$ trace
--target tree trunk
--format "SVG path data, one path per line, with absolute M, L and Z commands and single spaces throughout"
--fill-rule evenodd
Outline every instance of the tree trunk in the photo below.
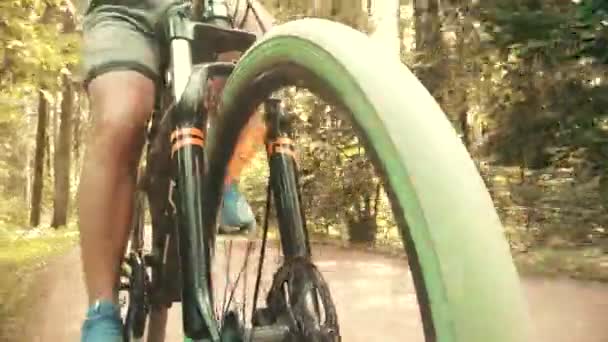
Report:
M 67 218 L 70 193 L 70 170 L 71 154 L 72 132 L 72 124 L 74 95 L 71 81 L 68 75 L 63 74 L 63 88 L 61 105 L 60 122 L 54 161 L 55 161 L 55 181 L 54 208 L 51 226 L 55 228 L 63 226 L 67 223 Z
M 61 112 L 61 108 L 62 102 L 58 101 L 55 101 L 55 105 L 50 113 L 51 120 L 52 124 L 51 127 L 50 142 L 49 146 L 50 150 L 49 156 L 54 156 L 57 150 L 59 125 Z M 56 99 L 60 99 L 63 92 L 57 92 L 55 98 Z
M 338 21 L 357 29 L 367 31 L 367 4 L 364 5 L 362 0 L 333 0 L 332 16 Z
M 40 223 L 42 196 L 44 181 L 44 169 L 46 142 L 46 133 L 48 117 L 48 102 L 42 89 L 39 92 L 38 119 L 36 137 L 36 142 L 34 162 L 34 174 L 32 200 L 30 215 L 30 225 L 34 227 L 38 226 Z
M 423 83 L 431 93 L 435 93 L 439 86 L 441 79 L 441 73 L 438 69 L 437 63 L 442 51 L 441 44 L 439 9 L 438 0 L 413 0 L 416 37 L 415 42 L 416 50 L 425 62 L 425 66 L 423 70 L 419 70 L 418 75 Z
M 26 156 L 25 179 L 25 202 L 27 205 L 27 209 L 31 208 L 32 200 L 32 170 L 31 166 L 32 162 L 32 152 L 30 148 L 27 148 Z
M 464 21 L 459 12 L 466 4 L 467 0 L 449 0 L 442 3 L 442 44 L 445 48 L 441 63 L 445 69 L 445 79 L 442 89 L 442 105 L 448 116 L 462 136 L 463 143 L 468 147 L 470 146 L 470 138 L 469 127 L 467 89 L 469 83 L 466 70 L 464 68 L 465 63 L 464 44 L 465 38 L 464 25 Z
M 327 17 L 331 16 L 331 14 L 333 6 L 333 0 L 313 0 L 314 16 L 319 17 Z
M 374 28 L 371 36 L 382 49 L 386 50 L 388 54 L 397 58 L 400 58 L 400 49 L 401 47 L 399 31 L 399 0 L 382 0 L 384 1 L 377 2 L 372 15 Z
M 415 20 L 416 38 L 416 49 L 419 51 L 432 51 L 439 42 L 440 38 L 439 4 L 437 0 L 413 0 Z
M 26 160 L 24 174 L 25 172 L 25 187 L 24 202 L 26 203 L 26 207 L 29 211 L 31 209 L 32 199 L 32 182 L 33 176 L 32 172 L 33 156 L 33 151 L 28 144 L 25 149 L 26 150 L 25 155 Z M 30 106 L 28 104 L 26 111 L 26 121 L 27 127 L 32 127 L 34 123 L 33 120 L 33 115 L 30 115 L 31 111 L 33 114 L 33 109 L 30 109 Z M 28 141 L 29 139 L 29 133 L 28 135 Z
M 373 212 L 374 218 L 377 218 L 379 210 L 380 201 L 381 199 L 382 188 L 382 184 L 379 180 L 378 183 L 376 186 L 374 207 Z
M 52 152 L 51 148 L 52 142 L 52 136 L 47 131 L 45 134 L 45 157 L 44 155 L 45 163 L 45 172 L 44 176 L 52 179 L 52 171 L 53 171 L 51 159 L 52 159 Z M 47 115 L 47 121 L 51 120 L 54 114 L 52 108 L 48 108 Z M 47 102 L 47 107 L 49 104 Z
M 74 162 L 79 160 L 81 140 L 80 134 L 81 134 L 82 109 L 80 94 L 74 93 L 74 114 L 72 119 L 73 123 L 73 141 L 72 148 Z

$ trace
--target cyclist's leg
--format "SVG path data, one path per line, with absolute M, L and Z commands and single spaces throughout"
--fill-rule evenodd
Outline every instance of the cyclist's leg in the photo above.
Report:
M 238 180 L 242 171 L 249 163 L 256 153 L 258 146 L 263 145 L 266 132 L 266 127 L 261 114 L 257 112 L 245 127 L 235 149 L 234 155 L 228 166 L 226 183 L 229 183 L 233 180 Z
M 129 13 L 138 10 L 106 5 L 102 3 L 87 14 L 84 27 L 83 66 L 87 81 L 87 90 L 94 122 L 89 140 L 81 178 L 78 201 L 83 269 L 90 307 L 83 329 L 82 340 L 87 341 L 120 341 L 121 324 L 116 305 L 116 288 L 119 268 L 128 236 L 128 230 L 131 214 L 136 170 L 142 146 L 146 120 L 153 109 L 155 85 L 153 80 L 157 72 L 158 55 L 155 43 L 143 33 L 153 32 L 140 18 Z
M 225 181 L 224 198 L 221 214 L 220 231 L 226 233 L 237 231 L 252 230 L 255 228 L 255 217 L 251 208 L 246 199 L 241 193 L 238 188 L 239 179 L 242 171 L 249 163 L 255 154 L 255 150 L 254 146 L 258 144 L 263 144 L 265 128 L 259 115 L 256 120 L 255 117 L 243 131 L 236 148 L 233 158 L 228 167 L 228 174 Z M 260 36 L 274 25 L 275 19 L 264 7 L 259 1 L 255 0 L 251 2 L 255 9 L 256 15 L 245 9 L 250 3 L 234 1 L 229 2 L 231 6 L 238 6 L 236 22 L 240 23 L 243 19 L 244 29 Z M 227 60 L 231 60 L 238 59 L 240 53 L 233 53 L 231 52 L 220 55 L 220 59 Z M 245 13 L 249 14 L 244 18 L 243 17 Z
M 249 232 L 253 233 L 256 225 L 255 217 L 251 208 L 246 198 L 239 190 L 239 179 L 242 171 L 254 157 L 259 146 L 263 145 L 266 131 L 266 127 L 262 117 L 261 113 L 257 113 L 249 122 L 242 132 L 229 165 L 224 183 L 223 205 L 221 209 L 220 228 L 220 233 L 242 233 Z M 240 53 L 236 52 L 230 52 L 219 55 L 219 60 L 224 61 L 231 61 L 238 60 Z M 219 93 L 225 84 L 225 80 L 221 79 L 216 79 L 209 85 Z
M 261 115 L 255 115 L 244 129 L 235 149 L 234 155 L 228 166 L 227 175 L 225 181 L 224 201 L 221 216 L 221 224 L 220 228 L 222 232 L 240 231 L 253 233 L 256 225 L 255 217 L 251 208 L 245 197 L 239 190 L 238 186 L 241 173 L 250 162 L 256 153 L 258 146 L 263 145 L 266 129 L 265 125 L 262 119 Z

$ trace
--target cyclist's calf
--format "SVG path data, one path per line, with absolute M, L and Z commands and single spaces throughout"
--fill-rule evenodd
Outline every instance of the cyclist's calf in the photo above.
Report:
M 153 107 L 154 83 L 138 73 L 126 71 L 118 71 L 104 74 L 95 78 L 89 85 L 88 90 L 94 123 L 91 132 L 82 172 L 78 201 L 81 236 L 82 256 L 87 288 L 91 304 L 99 300 L 115 301 L 116 281 L 128 235 L 128 229 L 131 216 L 135 174 L 144 136 L 144 129 L 146 120 Z

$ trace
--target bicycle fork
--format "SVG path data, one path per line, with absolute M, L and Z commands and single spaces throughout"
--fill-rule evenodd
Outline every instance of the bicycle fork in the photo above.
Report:
M 267 132 L 267 149 L 270 172 L 270 182 L 275 204 L 284 258 L 288 260 L 296 258 L 307 258 L 311 255 L 305 217 L 302 209 L 297 166 L 294 144 L 291 138 L 292 133 L 285 114 L 282 109 L 280 100 L 272 98 L 265 101 Z
M 169 114 L 171 129 L 170 133 L 172 177 L 171 188 L 171 198 L 175 211 L 176 233 L 181 279 L 181 297 L 183 317 L 183 329 L 187 337 L 196 340 L 220 341 L 220 334 L 218 324 L 214 318 L 211 279 L 211 249 L 214 245 L 215 233 L 207 228 L 203 206 L 203 195 L 207 189 L 205 183 L 206 167 L 205 144 L 206 140 L 208 115 L 205 105 L 208 80 L 214 77 L 228 77 L 234 68 L 233 63 L 213 62 L 193 66 L 193 49 L 198 41 L 224 41 L 231 38 L 238 42 L 232 45 L 228 44 L 222 48 L 239 50 L 247 47 L 255 41 L 255 36 L 225 29 L 222 31 L 213 26 L 190 20 L 184 6 L 176 6 L 168 12 L 167 29 L 171 63 L 167 77 L 172 87 L 172 94 L 176 102 Z M 209 22 L 227 21 L 228 17 L 224 0 L 217 0 L 206 3 L 203 21 Z M 207 60 L 213 60 L 212 54 L 206 54 Z M 215 51 L 214 46 L 207 46 L 209 51 Z M 215 39 L 220 36 L 225 40 Z
M 175 205 L 176 232 L 181 280 L 181 295 L 183 327 L 186 336 L 194 340 L 220 341 L 219 328 L 214 318 L 211 279 L 211 253 L 210 248 L 213 244 L 214 234 L 204 230 L 202 194 L 205 190 L 204 179 L 206 166 L 205 147 L 207 128 L 207 110 L 204 105 L 208 79 L 216 75 L 227 76 L 232 70 L 234 66 L 228 63 L 210 63 L 193 67 L 191 57 L 191 47 L 189 39 L 175 38 L 171 40 L 171 57 L 172 63 L 171 72 L 173 96 L 177 101 L 169 114 L 172 128 L 170 136 L 172 173 L 172 200 Z

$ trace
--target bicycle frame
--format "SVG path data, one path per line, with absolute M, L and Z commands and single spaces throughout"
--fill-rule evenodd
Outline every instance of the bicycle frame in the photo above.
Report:
M 216 215 L 221 193 L 203 206 L 201 195 L 208 189 L 205 182 L 206 166 L 205 142 L 207 136 L 208 108 L 203 104 L 208 92 L 207 81 L 215 77 L 228 77 L 234 68 L 234 63 L 216 62 L 216 54 L 228 51 L 244 51 L 252 45 L 255 40 L 254 34 L 231 29 L 231 21 L 225 1 L 207 1 L 207 7 L 200 1 L 194 0 L 192 7 L 182 4 L 173 5 L 167 12 L 164 28 L 164 39 L 170 48 L 162 90 L 169 91 L 172 104 L 159 125 L 169 125 L 158 134 L 150 133 L 156 130 L 154 120 L 149 133 L 149 140 L 160 139 L 161 146 L 170 142 L 170 181 L 168 199 L 171 219 L 167 223 L 175 227 L 163 243 L 162 256 L 150 263 L 166 267 L 171 235 L 176 238 L 179 269 L 184 333 L 189 339 L 220 341 L 220 331 L 214 316 L 211 277 L 211 260 L 215 239 Z M 269 128 L 267 140 L 271 180 L 281 232 L 283 251 L 286 258 L 308 257 L 310 252 L 303 213 L 301 209 L 293 145 L 281 120 L 284 116 L 281 109 L 279 100 L 267 100 L 266 105 L 266 121 Z M 193 60 L 194 51 L 198 53 L 198 60 Z M 157 113 L 163 105 L 159 99 Z M 290 246 L 307 246 L 296 250 Z M 195 208 L 204 208 L 204 212 Z
M 202 7 L 202 2 L 195 1 L 192 8 L 185 4 L 175 4 L 167 11 L 163 28 L 163 41 L 170 47 L 163 91 L 170 91 L 172 104 L 161 124 L 169 125 L 170 137 L 160 133 L 150 139 L 161 139 L 160 145 L 171 144 L 169 202 L 172 208 L 171 219 L 168 223 L 176 228 L 173 233 L 169 232 L 159 259 L 161 268 L 167 266 L 169 243 L 177 244 L 178 257 L 181 280 L 181 298 L 183 313 L 183 328 L 187 337 L 194 339 L 219 340 L 219 329 L 213 315 L 210 267 L 210 248 L 214 242 L 214 232 L 205 228 L 202 212 L 186 206 L 202 207 L 201 199 L 205 169 L 205 145 L 207 121 L 207 108 L 203 105 L 207 90 L 206 83 L 209 78 L 218 76 L 227 77 L 235 66 L 230 63 L 215 62 L 214 53 L 230 50 L 244 50 L 255 41 L 254 35 L 220 28 L 217 23 L 223 21 L 225 26 L 231 26 L 225 1 L 208 1 L 209 6 Z M 196 42 L 204 42 L 205 48 L 196 65 L 193 64 L 193 51 L 201 48 Z M 213 44 L 213 38 L 225 44 Z M 163 105 L 157 100 L 157 110 Z M 170 241 L 169 237 L 175 237 L 176 241 Z M 196 21 L 191 19 L 199 17 Z M 207 23 L 213 21 L 213 25 Z

